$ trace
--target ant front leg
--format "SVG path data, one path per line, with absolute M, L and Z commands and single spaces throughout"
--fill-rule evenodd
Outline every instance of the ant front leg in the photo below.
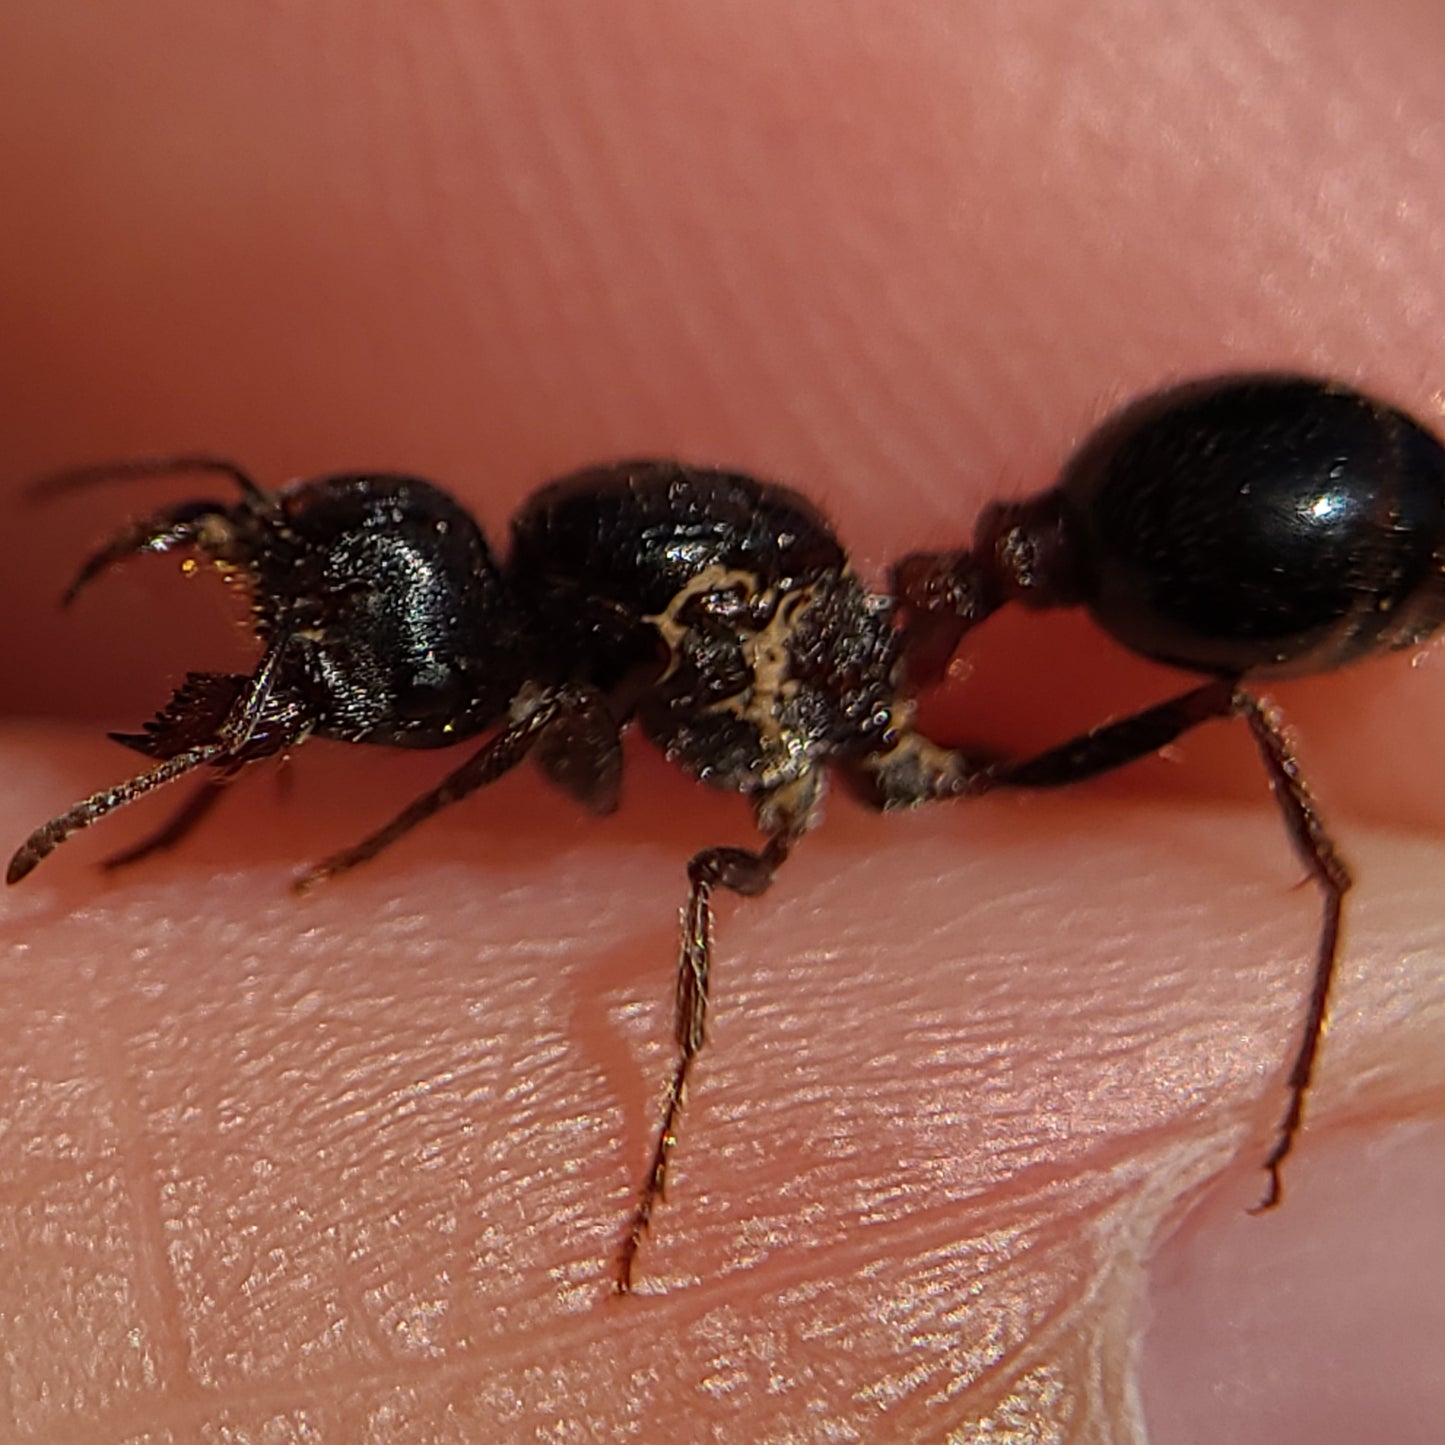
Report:
M 225 755 L 226 744 L 216 742 L 172 756 L 153 768 L 116 786 L 93 794 L 32 832 L 12 857 L 7 870 L 6 883 L 12 885 L 20 882 L 53 851 L 76 832 L 88 827 L 110 813 L 200 767 L 218 760 Z
M 117 739 L 161 761 L 144 773 L 91 795 L 33 831 L 12 857 L 6 873 L 6 884 L 17 884 L 68 838 L 125 806 L 199 768 L 213 765 L 228 778 L 246 763 L 284 749 L 302 735 L 305 721 L 275 686 L 281 663 L 294 638 L 284 635 L 273 642 L 253 678 L 218 674 L 191 674 L 144 733 Z M 179 824 L 184 832 L 198 819 L 184 816 L 190 805 L 160 832 L 164 836 Z M 147 839 L 140 848 L 152 852 Z
M 645 1180 L 619 1252 L 616 1287 L 619 1294 L 631 1293 L 633 1265 L 657 1204 L 665 1196 L 667 1173 L 691 1065 L 705 1043 L 714 928 L 711 894 L 718 885 L 743 896 L 754 897 L 764 893 L 795 842 L 808 827 L 822 781 L 810 774 L 794 785 L 759 801 L 759 819 L 770 825 L 767 841 L 758 852 L 736 847 L 714 847 L 696 854 L 688 864 L 690 890 L 683 914 L 682 940 L 676 979 L 674 1033 L 677 1055 Z M 784 800 L 783 792 L 795 792 L 800 796 Z
M 196 786 L 188 798 L 159 827 L 130 846 L 105 857 L 99 866 L 105 871 L 112 872 L 127 868 L 157 854 L 170 851 L 180 845 L 213 810 L 223 795 L 227 784 L 240 768 L 217 770 Z
M 1276 1206 L 1282 1195 L 1281 1170 L 1303 1121 L 1304 1107 L 1324 1027 L 1336 967 L 1344 898 L 1354 881 L 1326 828 L 1275 712 L 1228 678 L 1215 680 L 1179 697 L 1075 739 L 1030 760 L 991 768 L 977 791 L 1000 787 L 1057 787 L 1108 772 L 1157 751 L 1196 726 L 1213 718 L 1241 717 L 1247 723 L 1262 760 L 1293 847 L 1321 890 L 1323 910 L 1314 971 L 1303 1025 L 1287 1079 L 1288 1101 L 1274 1144 L 1263 1163 L 1270 1180 L 1253 1213 Z
M 505 775 L 534 751 L 541 748 L 549 776 L 597 812 L 612 811 L 620 779 L 620 737 L 605 697 L 593 687 L 567 684 L 529 702 L 524 712 L 486 742 L 473 756 L 381 828 L 352 847 L 334 853 L 295 878 L 292 887 L 298 894 L 372 859 L 434 815 Z M 590 750 L 563 762 L 563 753 L 568 746 Z

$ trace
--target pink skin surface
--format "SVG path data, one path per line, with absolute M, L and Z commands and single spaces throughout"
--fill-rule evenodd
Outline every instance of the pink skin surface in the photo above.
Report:
M 1357 873 L 1333 1025 L 1282 1210 L 1252 1220 L 1318 917 L 1244 738 L 1221 726 L 1107 784 L 881 819 L 840 797 L 764 900 L 722 903 L 711 1042 L 696 1075 L 673 1184 L 627 1301 L 609 1296 L 613 1252 L 642 1169 L 667 1066 L 675 918 L 691 850 L 752 837 L 747 813 L 632 748 L 624 811 L 595 823 L 524 772 L 436 822 L 368 870 L 299 902 L 285 891 L 293 869 L 365 831 L 455 761 L 307 744 L 277 787 L 252 776 L 181 853 L 111 878 L 91 866 L 160 815 L 117 818 L 0 899 L 0 1435 L 36 1441 L 915 1440 L 1134 1441 L 1211 1442 L 1435 1442 L 1445 1410 L 1445 1122 L 1443 664 L 1434 652 L 1279 688 L 1314 786 Z M 17 497 L 25 477 L 70 461 L 197 448 L 236 456 L 266 482 L 355 466 L 409 468 L 450 486 L 493 531 L 540 481 L 589 460 L 639 452 L 725 462 L 796 483 L 826 506 L 868 570 L 914 547 L 963 542 L 986 498 L 1037 489 L 1111 405 L 1171 378 L 1236 367 L 1291 366 L 1353 378 L 1438 421 L 1445 322 L 1445 12 L 1426 4 L 871 3 L 255 5 L 49 3 L 7 13 L 0 55 L 3 698 L 0 793 L 11 839 L 128 767 L 100 730 L 148 716 L 179 672 L 248 656 L 223 587 L 162 562 L 126 568 L 61 618 L 50 605 L 85 548 L 130 514 L 190 487 L 132 485 L 36 510 Z M 1001 617 L 981 632 L 933 713 L 940 733 L 1021 751 L 1184 685 L 1118 654 L 1080 619 Z

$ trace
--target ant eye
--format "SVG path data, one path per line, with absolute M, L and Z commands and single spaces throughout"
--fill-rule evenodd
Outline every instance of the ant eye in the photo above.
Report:
M 397 689 L 391 701 L 391 711 L 399 721 L 423 722 L 451 716 L 464 701 L 465 689 L 463 678 L 457 671 L 439 671 L 430 675 L 412 679 Z

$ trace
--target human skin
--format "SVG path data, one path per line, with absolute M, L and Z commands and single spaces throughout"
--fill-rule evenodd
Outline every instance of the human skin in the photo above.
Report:
M 371 868 L 299 902 L 285 888 L 294 868 L 362 834 L 454 761 L 307 743 L 276 789 L 258 772 L 181 852 L 109 878 L 91 865 L 159 815 L 109 822 L 0 899 L 0 1382 L 9 1438 L 46 1440 L 1133 1439 L 1143 1398 L 1156 1442 L 1433 1440 L 1445 1408 L 1439 1194 L 1445 1167 L 1445 927 L 1440 918 L 1445 671 L 1432 652 L 1272 689 L 1357 878 L 1336 1011 L 1281 1210 L 1252 1219 L 1318 919 L 1245 738 L 1220 725 L 1113 782 L 880 819 L 840 796 L 763 900 L 721 902 L 712 1032 L 684 1118 L 675 1179 L 625 1301 L 608 1288 L 667 1068 L 675 916 L 692 850 L 751 838 L 747 813 L 631 747 L 624 810 L 594 822 L 526 771 L 432 824 Z M 0 791 L 13 838 L 128 768 L 101 730 L 147 717 L 180 671 L 247 656 L 219 583 L 137 564 L 58 618 L 51 604 L 85 547 L 129 514 L 189 489 L 131 486 L 37 509 L 18 500 L 24 478 L 65 462 L 193 448 L 236 456 L 264 482 L 356 466 L 409 468 L 448 485 L 494 533 L 533 486 L 587 460 L 646 452 L 728 463 L 794 483 L 823 504 L 871 576 L 908 549 L 964 540 L 984 500 L 1038 488 L 1111 405 L 1175 377 L 1283 365 L 1347 377 L 1439 421 L 1445 101 L 1437 77 L 1445 14 L 1432 5 L 841 4 L 202 7 L 149 1 L 124 8 L 58 3 L 7 15 L 0 64 L 5 675 Z M 942 735 L 1024 750 L 1187 684 L 1121 656 L 1079 619 L 1003 617 L 981 631 L 929 718 Z

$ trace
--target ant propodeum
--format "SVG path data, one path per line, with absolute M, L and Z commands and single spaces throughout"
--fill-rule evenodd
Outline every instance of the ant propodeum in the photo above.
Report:
M 828 770 L 877 807 L 898 808 L 998 789 L 1056 787 L 1125 766 L 1211 718 L 1243 717 L 1255 738 L 1293 843 L 1325 895 L 1314 977 L 1261 1208 L 1278 1200 L 1280 1166 L 1300 1125 L 1335 965 L 1342 901 L 1350 882 L 1273 712 L 1245 685 L 1257 679 L 1331 670 L 1364 655 L 1420 643 L 1445 619 L 1445 448 L 1408 416 L 1342 386 L 1296 376 L 1218 377 L 1159 393 L 1119 412 L 1087 441 L 1049 492 L 986 509 L 970 549 L 909 556 L 894 567 L 889 594 L 867 590 L 823 517 L 796 492 L 738 474 L 649 460 L 588 468 L 538 491 L 514 519 L 508 559 L 499 564 L 473 520 L 435 486 L 408 476 L 347 474 L 265 492 L 234 464 L 198 456 L 89 468 L 50 479 L 51 490 L 122 476 L 210 471 L 239 485 L 240 501 L 181 503 L 128 527 L 84 564 L 67 598 L 127 555 L 187 548 L 248 582 L 262 659 L 252 675 L 191 674 L 145 731 L 118 740 L 155 760 L 150 770 L 81 802 L 35 831 L 11 860 L 7 881 L 17 882 L 72 833 L 184 774 L 206 768 L 206 781 L 167 825 L 111 862 L 128 862 L 180 840 L 245 764 L 286 751 L 310 736 L 428 749 L 486 735 L 469 759 L 378 831 L 300 876 L 303 889 L 373 857 L 427 818 L 533 756 L 548 778 L 598 814 L 615 807 L 621 774 L 620 731 L 634 721 L 685 772 L 750 799 L 764 840 L 761 848 L 711 847 L 691 859 L 676 993 L 676 1061 L 646 1178 L 620 1251 L 618 1285 L 624 1291 L 665 1179 L 685 1083 L 705 1035 L 715 887 L 758 895 L 819 812 Z M 1209 679 L 1172 699 L 1024 761 L 987 764 L 923 737 L 913 726 L 912 690 L 935 680 L 971 628 L 1010 600 L 1036 607 L 1082 606 L 1126 648 Z

